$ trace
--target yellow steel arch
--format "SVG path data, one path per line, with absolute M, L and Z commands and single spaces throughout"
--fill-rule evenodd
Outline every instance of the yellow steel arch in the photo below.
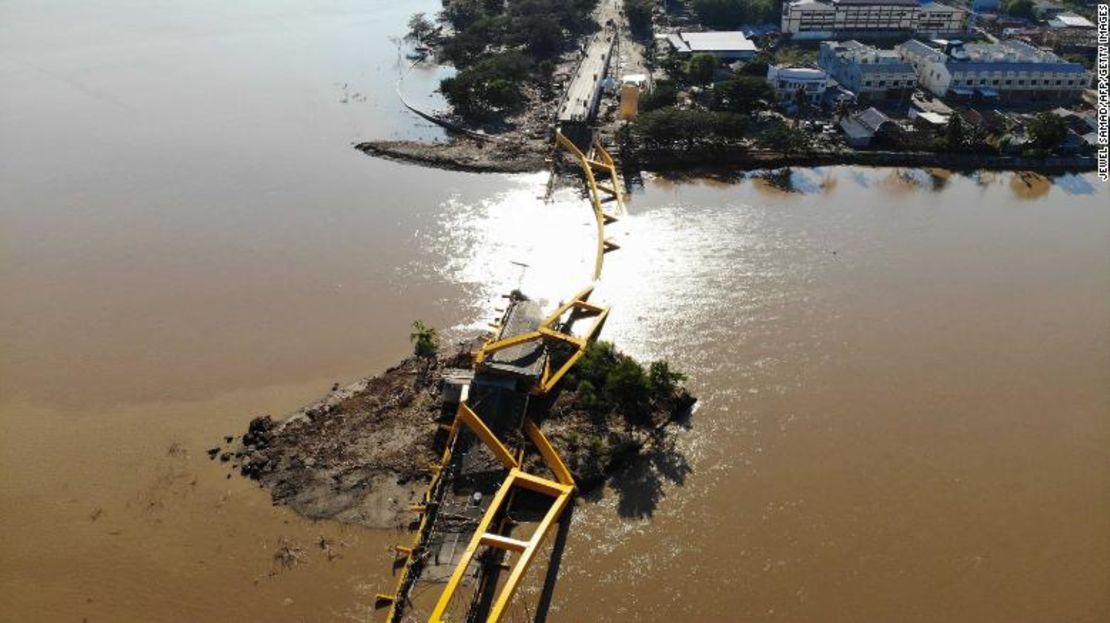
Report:
M 468 568 L 482 546 L 517 554 L 508 577 L 493 601 L 486 623 L 498 623 L 505 613 L 524 574 L 542 543 L 568 504 L 576 486 L 571 472 L 535 423 L 526 416 L 522 429 L 555 477 L 554 481 L 524 472 L 520 464 L 521 450 L 514 454 L 463 401 L 459 406 L 449 432 L 447 446 L 438 465 L 431 465 L 432 479 L 421 504 L 412 509 L 421 513 L 421 522 L 412 547 L 396 547 L 398 554 L 406 559 L 393 595 L 378 594 L 378 600 L 390 604 L 386 622 L 396 621 L 419 550 L 429 528 L 427 506 L 443 485 L 442 474 L 450 461 L 455 441 L 462 426 L 468 426 L 510 472 L 498 490 L 440 596 L 429 619 L 429 623 L 443 623 L 443 618 Z M 481 369 L 490 356 L 501 350 L 532 341 L 569 344 L 574 352 L 554 372 L 547 365 L 532 391 L 540 395 L 550 392 L 585 353 L 591 343 L 596 341 L 610 309 L 587 301 L 595 286 L 592 282 L 543 319 L 535 331 L 503 339 L 488 341 L 476 354 L 476 368 Z M 595 283 L 600 277 L 605 254 L 620 247 L 605 237 L 605 228 L 625 212 L 614 160 L 598 141 L 594 141 L 589 154 L 585 154 L 561 132 L 556 131 L 556 141 L 576 158 L 586 178 L 597 229 L 597 248 L 592 279 Z M 531 536 L 526 542 L 501 533 L 494 527 L 515 488 L 523 488 L 551 497 L 553 503 Z M 569 325 L 581 318 L 592 318 L 593 322 L 583 335 L 569 333 Z M 605 211 L 606 202 L 615 203 L 615 210 Z

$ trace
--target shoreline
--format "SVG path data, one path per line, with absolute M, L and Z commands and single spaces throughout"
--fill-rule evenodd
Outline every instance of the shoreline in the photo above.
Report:
M 550 164 L 548 155 L 524 144 L 496 143 L 485 143 L 470 139 L 455 138 L 446 143 L 429 143 L 414 141 L 368 141 L 356 144 L 354 148 L 370 156 L 410 164 L 445 170 L 480 173 L 529 173 L 547 170 Z
M 959 172 L 982 171 L 1021 171 L 1048 174 L 1095 171 L 1097 165 L 1094 157 L 1063 157 L 1033 158 L 972 154 L 948 154 L 932 152 L 903 152 L 875 151 L 784 153 L 767 150 L 749 150 L 739 151 L 707 148 L 695 151 L 678 152 L 671 150 L 639 150 L 626 153 L 625 166 L 645 172 L 664 174 L 699 169 L 723 173 L 775 169 L 787 167 L 850 166 L 871 166 L 893 168 L 940 168 Z M 466 139 L 454 139 L 446 143 L 424 143 L 416 141 L 367 141 L 354 146 L 368 155 L 405 163 L 446 170 L 482 173 L 524 173 L 545 171 L 551 167 L 550 156 L 524 145 L 518 145 L 509 153 L 489 145 L 482 147 Z

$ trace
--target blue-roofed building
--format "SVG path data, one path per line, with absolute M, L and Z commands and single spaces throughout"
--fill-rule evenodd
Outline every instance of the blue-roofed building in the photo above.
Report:
M 917 40 L 910 40 L 896 47 L 903 58 L 913 66 L 920 85 L 935 95 L 971 99 L 1033 100 L 1070 99 L 1076 97 L 1088 86 L 1090 79 L 1088 72 L 1081 64 L 1065 61 L 1056 55 L 1020 41 L 1012 40 L 994 44 L 967 44 L 953 40 L 934 40 L 928 43 Z
M 823 41 L 820 46 L 818 65 L 844 88 L 851 92 L 859 102 L 905 98 L 912 92 L 917 81 L 913 66 L 903 60 L 897 51 L 884 50 L 853 40 L 843 42 Z

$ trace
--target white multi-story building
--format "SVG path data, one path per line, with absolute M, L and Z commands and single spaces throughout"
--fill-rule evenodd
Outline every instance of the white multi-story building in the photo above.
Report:
M 819 66 L 844 88 L 852 92 L 859 101 L 867 101 L 907 97 L 915 87 L 917 79 L 913 66 L 904 60 L 897 51 L 879 49 L 853 40 L 844 42 L 826 41 L 820 44 Z
M 967 26 L 967 11 L 928 0 L 789 0 L 783 3 L 781 30 L 796 39 L 855 39 L 916 34 L 931 36 L 964 32 Z
M 800 89 L 804 92 L 812 105 L 818 105 L 825 93 L 829 85 L 829 78 L 826 72 L 819 69 L 795 67 L 781 67 L 772 65 L 768 67 L 767 79 L 776 92 L 779 100 L 787 104 L 794 102 Z
M 910 40 L 896 47 L 902 57 L 914 67 L 921 86 L 938 96 L 977 97 L 987 99 L 1065 99 L 1077 96 L 1089 83 L 1088 73 L 1081 64 L 1064 61 L 1056 55 L 1020 41 L 1010 40 L 995 44 L 964 44 L 958 41 L 935 41 L 930 45 L 917 40 Z

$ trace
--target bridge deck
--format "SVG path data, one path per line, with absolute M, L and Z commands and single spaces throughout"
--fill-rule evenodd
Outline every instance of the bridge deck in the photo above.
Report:
M 603 32 L 592 39 L 586 50 L 586 55 L 581 62 L 567 89 L 565 100 L 559 110 L 557 119 L 561 123 L 591 123 L 596 114 L 602 83 L 607 75 L 615 39 L 612 34 Z

